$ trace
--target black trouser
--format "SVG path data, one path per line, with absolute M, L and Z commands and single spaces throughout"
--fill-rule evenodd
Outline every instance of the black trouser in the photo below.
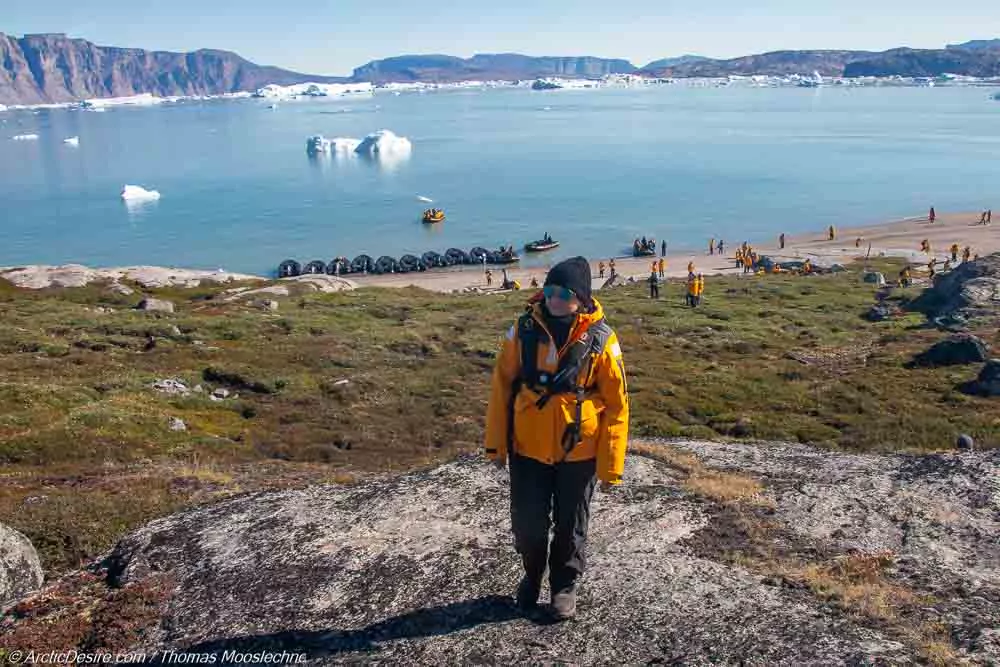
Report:
M 596 483 L 596 460 L 565 462 L 553 465 L 545 464 L 530 458 L 513 454 L 510 464 L 511 494 L 511 518 L 516 550 L 521 555 L 526 574 L 535 584 L 540 584 L 543 578 L 547 560 L 549 568 L 549 580 L 552 591 L 557 592 L 571 587 L 585 570 L 586 562 L 585 550 L 590 514 L 590 505 Z M 550 549 L 549 538 L 550 526 L 554 523 L 554 532 Z
M 659 294 L 659 289 L 658 285 L 654 283 L 650 283 L 650 298 L 658 298 Z

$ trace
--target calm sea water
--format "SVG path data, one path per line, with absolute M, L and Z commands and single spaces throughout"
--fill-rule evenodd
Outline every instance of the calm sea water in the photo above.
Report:
M 77 262 L 93 265 L 158 264 L 264 273 L 286 258 L 328 260 L 337 255 L 419 253 L 456 247 L 521 245 L 548 232 L 564 244 L 537 264 L 576 253 L 605 256 L 627 252 L 633 238 L 645 234 L 668 239 L 672 249 L 701 248 L 710 236 L 735 241 L 834 225 L 863 224 L 923 213 L 932 203 L 938 210 L 1000 208 L 1000 106 L 982 88 L 818 89 L 691 88 L 678 86 L 623 90 L 537 92 L 522 90 L 458 91 L 354 99 L 282 103 L 272 112 L 259 100 L 191 103 L 93 113 L 62 110 L 0 112 L 0 265 Z M 412 157 L 392 168 L 362 160 L 309 160 L 304 141 L 311 134 L 361 137 L 382 127 L 412 139 Z M 161 201 L 127 208 L 117 195 L 125 182 L 161 191 Z M 447 211 L 447 222 L 431 229 L 419 223 L 425 195 Z M 36 142 L 11 141 L 13 134 L 39 133 Z M 80 136 L 78 149 L 61 143 L 68 136 Z

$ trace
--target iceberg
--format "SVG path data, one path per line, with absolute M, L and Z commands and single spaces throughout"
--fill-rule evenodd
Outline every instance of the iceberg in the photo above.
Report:
M 333 155 L 339 158 L 345 158 L 356 155 L 377 161 L 386 166 L 392 166 L 408 158 L 412 151 L 412 143 L 405 137 L 399 136 L 388 130 L 380 130 L 368 135 L 362 140 L 343 137 L 328 139 L 320 135 L 315 135 L 308 138 L 306 144 L 307 154 L 311 156 L 317 156 L 322 154 Z
M 125 184 L 121 193 L 121 197 L 125 202 L 154 201 L 160 199 L 160 192 L 153 190 L 147 190 L 141 186 Z
M 3 104 L 0 104 L 0 112 L 2 112 L 7 111 L 8 107 Z
M 331 139 L 327 139 L 321 135 L 315 135 L 307 139 L 307 154 L 312 155 L 316 155 L 325 153 L 334 154 L 341 157 L 353 154 L 361 142 L 357 139 L 342 137 L 336 137 Z
M 30 141 L 39 139 L 39 135 L 32 133 L 30 134 L 22 134 L 13 136 L 12 139 L 16 141 Z
M 366 136 L 356 148 L 355 152 L 372 157 L 399 157 L 408 156 L 412 150 L 412 145 L 408 138 L 398 136 L 389 130 L 380 130 Z
M 151 106 L 160 104 L 168 101 L 163 98 L 156 97 L 149 93 L 137 94 L 139 95 L 110 98 L 97 98 L 81 101 L 77 108 L 91 110 L 101 110 L 99 109 L 115 106 Z
M 361 83 L 343 84 L 305 83 L 286 86 L 271 84 L 258 89 L 253 93 L 253 97 L 275 99 L 293 99 L 301 97 L 337 97 L 354 94 L 372 94 L 374 88 L 370 82 L 359 82 Z
M 63 140 L 63 143 L 70 146 L 75 146 L 73 147 L 79 146 L 79 136 L 73 136 Z
M 427 203 L 433 203 L 432 199 L 427 197 L 418 195 L 416 200 Z

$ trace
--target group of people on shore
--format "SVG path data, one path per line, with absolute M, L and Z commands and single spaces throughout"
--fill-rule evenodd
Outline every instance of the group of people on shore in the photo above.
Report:
M 700 273 L 696 274 L 694 262 L 689 262 L 685 299 L 688 306 L 695 307 L 701 303 L 701 298 L 704 292 L 704 276 Z M 652 261 L 651 271 L 648 281 L 651 299 L 659 299 L 659 285 L 665 275 L 665 260 L 661 258 L 657 261 Z

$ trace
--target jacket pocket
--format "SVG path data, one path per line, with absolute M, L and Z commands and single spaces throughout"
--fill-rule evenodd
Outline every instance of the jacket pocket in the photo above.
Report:
M 552 420 L 550 406 L 540 409 L 535 405 L 539 398 L 539 394 L 527 389 L 522 389 L 515 398 L 514 411 L 514 438 L 519 453 L 536 458 L 542 457 L 545 452 L 549 451 L 552 438 Z

